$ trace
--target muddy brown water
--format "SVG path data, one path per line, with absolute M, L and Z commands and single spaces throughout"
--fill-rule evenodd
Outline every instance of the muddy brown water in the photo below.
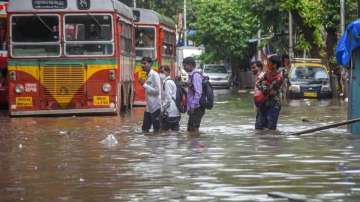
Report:
M 182 121 L 182 132 L 155 135 L 142 133 L 139 129 L 141 124 L 143 109 L 138 108 L 127 114 L 120 117 L 107 116 L 83 117 L 65 117 L 9 118 L 3 115 L 0 119 L 0 201 L 85 201 L 239 201 L 282 201 L 266 196 L 268 192 L 280 192 L 302 194 L 311 199 L 322 201 L 358 201 L 360 197 L 360 138 L 346 134 L 346 128 L 339 128 L 299 137 L 269 135 L 265 132 L 260 134 L 253 130 L 255 112 L 251 103 L 251 96 L 234 92 L 219 90 L 217 94 L 217 102 L 215 108 L 206 114 L 200 137 L 191 137 L 185 131 L 186 115 Z M 346 104 L 337 100 L 294 100 L 283 106 L 278 129 L 282 132 L 292 132 L 344 120 L 346 116 Z M 114 146 L 104 145 L 99 142 L 111 134 L 117 138 L 118 144 Z

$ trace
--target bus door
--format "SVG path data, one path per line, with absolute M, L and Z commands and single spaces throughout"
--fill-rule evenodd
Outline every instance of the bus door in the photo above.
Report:
M 0 107 L 4 107 L 7 106 L 8 100 L 8 90 L 7 71 L 7 64 L 8 56 L 6 35 L 7 33 L 7 16 L 6 9 L 7 3 L 0 3 Z
M 156 48 L 156 30 L 155 26 L 137 26 L 135 30 L 135 35 L 136 59 L 136 63 L 134 71 L 134 83 L 135 81 L 134 88 L 135 88 L 134 103 L 136 105 L 145 105 L 145 93 L 143 88 L 140 82 L 141 79 L 146 79 L 146 74 L 142 67 L 141 62 L 142 57 L 149 57 L 153 59 L 153 69 L 157 71 L 159 67 L 159 63 L 156 56 L 157 53 Z

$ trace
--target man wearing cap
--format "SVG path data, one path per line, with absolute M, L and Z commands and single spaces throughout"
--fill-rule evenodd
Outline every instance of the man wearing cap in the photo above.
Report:
M 160 125 L 161 103 L 161 83 L 159 74 L 156 71 L 152 70 L 152 59 L 148 57 L 144 57 L 142 60 L 143 70 L 146 72 L 147 76 L 147 80 L 140 80 L 140 81 L 143 86 L 145 90 L 146 96 L 146 108 L 144 114 L 143 124 L 142 128 L 143 132 L 149 132 L 149 131 L 152 125 L 153 127 L 154 132 L 158 132 L 160 129 Z

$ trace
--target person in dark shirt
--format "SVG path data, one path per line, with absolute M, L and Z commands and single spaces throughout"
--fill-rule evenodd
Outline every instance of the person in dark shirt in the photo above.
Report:
M 277 130 L 277 123 L 281 108 L 281 90 L 283 82 L 283 74 L 277 70 L 281 65 L 281 58 L 275 55 L 269 58 L 268 63 L 268 67 L 265 73 L 262 74 L 257 78 L 255 96 L 255 103 L 257 107 L 257 114 L 256 118 L 255 129 L 260 130 L 266 129 L 273 130 Z

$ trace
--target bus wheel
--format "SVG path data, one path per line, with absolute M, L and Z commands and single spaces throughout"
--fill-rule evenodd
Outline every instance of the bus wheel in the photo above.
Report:
M 122 88 L 121 84 L 118 84 L 117 93 L 117 99 L 118 97 L 117 102 L 117 112 L 119 116 L 121 114 L 122 104 Z

